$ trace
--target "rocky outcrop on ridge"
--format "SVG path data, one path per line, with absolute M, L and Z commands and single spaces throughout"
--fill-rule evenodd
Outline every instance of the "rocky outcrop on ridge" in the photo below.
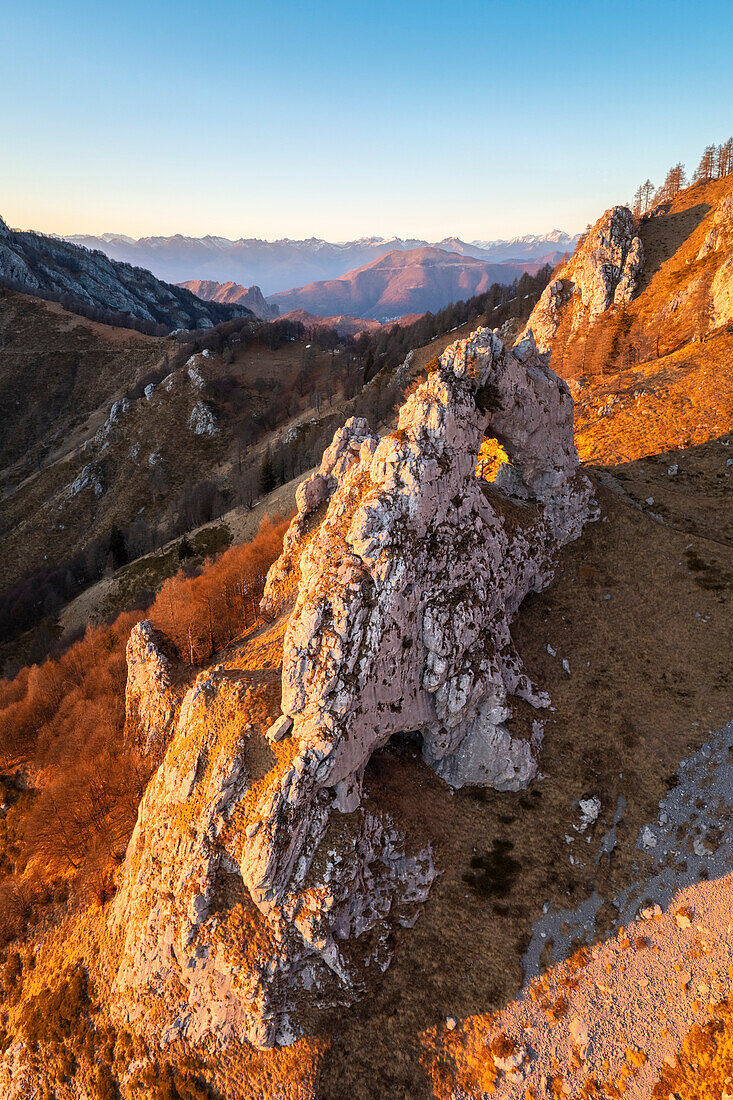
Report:
M 165 637 L 146 620 L 133 627 L 126 649 L 127 677 L 125 699 L 126 713 L 125 732 L 138 746 L 143 754 L 160 760 L 172 736 L 180 705 L 181 692 L 177 686 L 181 678 L 179 671 L 180 664 Z
M 280 314 L 278 308 L 269 304 L 264 297 L 259 286 L 255 285 L 247 287 L 235 282 L 218 282 L 210 280 L 189 280 L 178 285 L 190 291 L 204 301 L 212 301 L 224 304 L 235 304 L 244 306 L 252 312 L 259 320 L 272 320 Z
M 295 789 L 301 761 L 292 754 L 292 743 L 270 748 L 265 738 L 268 684 L 255 674 L 218 667 L 200 674 L 185 694 L 168 752 L 144 794 L 123 870 L 121 887 L 112 909 L 111 926 L 120 934 L 120 963 L 116 983 L 125 1019 L 153 1023 L 154 1034 L 165 1042 L 181 1034 L 193 1041 L 210 1032 L 223 1040 L 236 1033 L 260 1048 L 290 1042 L 297 1035 L 304 1005 L 349 1003 L 362 992 L 368 967 L 384 969 L 390 960 L 389 931 L 393 924 L 412 925 L 435 875 L 430 849 L 407 855 L 401 835 L 388 817 L 361 810 L 336 823 L 328 820 L 331 800 L 325 791 L 311 808 L 307 841 L 275 904 L 257 905 L 247 887 L 250 850 L 273 790 L 279 793 L 285 782 Z M 154 646 L 147 649 L 148 679 L 153 679 L 162 662 Z M 164 686 L 153 683 L 153 700 L 167 694 Z M 164 1028 L 160 1029 L 161 996 L 166 1007 Z M 138 665 L 134 675 L 139 684 L 143 673 Z
M 635 233 L 633 216 L 627 207 L 617 206 L 605 212 L 580 243 L 575 253 L 556 278 L 547 286 L 529 319 L 523 337 L 532 331 L 540 351 L 549 351 L 567 307 L 574 309 L 573 324 L 575 328 L 583 321 L 591 322 L 613 305 L 622 305 L 630 301 L 637 289 L 644 259 L 641 240 Z
M 733 201 L 733 195 L 729 195 L 717 208 L 710 228 L 698 254 L 698 259 L 702 259 L 713 253 L 723 252 L 728 254 L 714 275 L 710 289 L 712 300 L 711 318 L 713 325 L 722 325 L 733 318 Z
M 220 666 L 200 674 L 183 699 L 170 746 L 143 799 L 111 916 L 122 954 L 116 987 L 127 1019 L 170 1005 L 167 1035 L 243 1034 L 259 1047 L 288 1042 L 297 1034 L 308 1007 L 349 1002 L 364 989 L 365 975 L 389 964 L 389 926 L 414 922 L 436 872 L 429 847 L 410 855 L 396 823 L 361 804 L 361 788 L 367 762 L 396 733 L 419 739 L 425 761 L 451 784 L 480 783 L 515 791 L 533 777 L 543 727 L 538 715 L 550 699 L 532 684 L 512 644 L 508 625 L 524 597 L 549 583 L 557 553 L 594 514 L 591 486 L 578 470 L 570 392 L 528 339 L 512 353 L 486 328 L 449 347 L 400 411 L 398 429 L 380 441 L 359 418 L 338 430 L 318 472 L 298 489 L 298 509 L 280 559 L 270 570 L 262 606 L 276 640 L 286 615 L 280 717 L 275 683 L 268 673 Z M 141 625 L 134 643 L 128 705 L 134 714 L 143 710 L 138 686 L 149 682 L 153 706 L 168 723 L 167 665 L 149 626 Z M 476 475 L 475 466 L 485 432 L 496 437 L 509 456 L 492 485 Z
M 60 239 L 29 231 L 12 230 L 0 219 L 0 284 L 25 293 L 63 298 L 63 304 L 73 310 L 77 307 L 122 314 L 155 325 L 163 325 L 169 329 L 190 329 L 207 328 L 237 316 L 249 316 L 251 312 L 243 305 L 224 305 L 214 302 L 206 303 L 186 289 L 163 282 L 146 270 L 110 259 L 100 251 L 93 251 Z

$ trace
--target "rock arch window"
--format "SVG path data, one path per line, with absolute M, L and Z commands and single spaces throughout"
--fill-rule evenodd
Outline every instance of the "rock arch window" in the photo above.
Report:
M 490 482 L 494 482 L 502 465 L 511 462 L 508 453 L 495 437 L 483 436 L 477 457 L 475 472 L 477 478 Z

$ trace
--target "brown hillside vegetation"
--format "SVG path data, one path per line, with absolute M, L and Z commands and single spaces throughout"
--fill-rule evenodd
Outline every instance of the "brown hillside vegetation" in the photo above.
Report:
M 553 697 L 541 757 L 542 776 L 518 794 L 468 787 L 454 792 L 429 771 L 412 742 L 395 740 L 369 760 L 364 803 L 389 812 L 397 828 L 432 847 L 440 874 L 414 928 L 396 931 L 394 961 L 386 973 L 371 973 L 366 997 L 347 1011 L 312 1012 L 307 1038 L 282 1051 L 259 1053 L 241 1043 L 153 1046 L 117 1017 L 111 992 L 115 955 L 106 933 L 107 899 L 147 771 L 122 737 L 125 639 L 139 611 L 92 630 L 67 654 L 2 683 L 3 799 L 10 808 L 0 820 L 0 911 L 7 913 L 0 1007 L 0 1049 L 26 1041 L 26 1091 L 44 1087 L 55 1100 L 78 1100 L 79 1096 L 164 1097 L 171 1080 L 181 1096 L 244 1098 L 471 1098 L 514 1095 L 515 1082 L 495 1062 L 513 1055 L 515 1040 L 495 1028 L 499 1013 L 522 1015 L 523 962 L 545 913 L 568 915 L 541 947 L 532 1000 L 541 1027 L 526 1042 L 569 1033 L 568 1005 L 594 975 L 587 1002 L 617 1046 L 626 1012 L 645 994 L 645 960 L 659 957 L 658 927 L 631 931 L 614 900 L 650 874 L 651 855 L 636 844 L 643 826 L 657 820 L 660 802 L 678 782 L 678 765 L 729 720 L 733 521 L 731 448 L 733 335 L 724 324 L 710 328 L 701 272 L 713 279 L 712 262 L 696 260 L 716 204 L 733 180 L 690 188 L 642 226 L 648 261 L 646 280 L 623 313 L 611 309 L 586 333 L 587 349 L 565 330 L 569 357 L 556 345 L 553 366 L 579 358 L 581 369 L 568 373 L 576 402 L 576 440 L 601 506 L 601 518 L 563 552 L 553 584 L 524 602 L 512 627 L 512 638 L 531 676 Z M 540 1089 L 528 1081 L 524 1100 L 575 1095 L 580 1100 L 719 1098 L 732 1075 L 729 998 L 722 967 L 703 996 L 670 983 L 663 1008 L 607 1061 L 563 1045 Z M 266 627 L 254 620 L 254 598 L 267 563 L 277 552 L 283 526 L 273 523 L 248 547 L 231 549 L 198 576 L 168 579 L 147 615 L 175 641 L 185 677 L 212 663 L 261 678 L 249 718 L 262 729 L 278 712 L 283 619 Z M 458 333 L 445 334 L 414 352 L 407 386 Z M 277 771 L 288 751 L 287 741 L 248 763 L 259 778 Z M 594 795 L 602 805 L 597 828 L 577 834 L 579 801 Z M 682 969 L 703 964 L 705 951 L 695 939 L 696 957 L 675 962 Z M 386 414 L 387 386 L 366 411 Z M 305 424 L 311 411 L 301 410 L 282 434 Z M 672 291 L 681 301 L 669 315 L 663 312 Z M 604 837 L 613 828 L 616 846 L 605 852 Z M 234 371 L 248 362 L 234 350 Z
M 269 323 L 232 322 L 204 334 L 149 342 L 160 358 L 152 371 L 129 355 L 119 379 L 106 372 L 104 357 L 110 348 L 105 326 L 98 326 L 100 402 L 67 432 L 43 416 L 43 393 L 32 392 L 39 403 L 37 439 L 19 461 L 5 469 L 4 493 L 0 501 L 0 549 L 5 569 L 0 585 L 0 666 L 15 672 L 21 661 L 43 657 L 59 631 L 57 616 L 66 603 L 122 566 L 227 513 L 250 510 L 260 498 L 317 464 L 336 427 L 351 415 L 366 416 L 377 425 L 389 420 L 411 371 L 400 371 L 407 353 L 435 340 L 435 347 L 467 323 L 475 325 L 483 314 L 499 325 L 508 319 L 525 320 L 547 281 L 549 267 L 535 277 L 525 276 L 516 287 L 492 286 L 488 293 L 415 320 L 352 337 L 319 327 L 306 333 L 301 325 L 283 320 Z M 74 328 L 87 323 L 54 307 L 0 291 L 0 299 L 25 302 L 34 329 L 27 338 L 33 346 L 54 347 L 53 316 Z M 29 365 L 20 343 L 9 341 L 3 362 L 9 394 L 24 392 Z M 10 422 L 27 420 L 29 407 L 13 397 L 9 409 Z M 110 340 L 131 341 L 130 333 L 111 330 Z M 94 373 L 94 356 L 85 361 L 84 378 Z M 220 524 L 223 543 L 231 541 L 225 524 Z
M 714 303 L 713 281 L 730 255 L 730 249 L 706 249 L 706 241 L 716 223 L 716 216 L 733 194 L 733 175 L 687 188 L 640 221 L 637 230 L 645 251 L 639 291 L 625 306 L 614 306 L 589 322 L 578 318 L 576 304 L 572 299 L 563 313 L 559 327 L 551 342 L 554 369 L 565 378 L 595 379 L 669 356 L 695 341 L 706 340 L 720 331 L 732 317 L 721 316 Z
M 102 901 L 109 887 L 111 871 L 123 856 L 150 767 L 122 737 L 126 674 L 125 649 L 131 627 L 143 617 L 143 612 L 126 612 L 108 626 L 93 627 L 59 659 L 25 668 L 13 679 L 0 681 L 0 759 L 4 798 L 11 806 L 0 822 L 0 936 L 2 944 L 20 934 L 26 920 L 40 918 L 43 908 L 90 889 Z M 167 582 L 145 615 L 167 632 L 184 661 L 193 662 L 189 672 L 241 635 L 257 618 L 257 606 L 268 567 L 281 550 L 285 521 L 264 519 L 253 542 L 229 549 L 195 577 L 181 573 Z
M 463 1023 L 443 1052 L 446 1017 L 465 1021 L 497 1011 L 517 994 L 522 981 L 520 958 L 544 901 L 556 909 L 583 901 L 595 889 L 609 899 L 633 879 L 637 830 L 652 816 L 679 761 L 730 715 L 727 657 L 733 549 L 661 524 L 629 501 L 646 490 L 646 464 L 639 462 L 626 467 L 626 495 L 597 487 L 604 517 L 564 554 L 555 583 L 521 610 L 513 634 L 524 661 L 552 696 L 556 708 L 546 734 L 542 763 L 544 780 L 517 794 L 467 788 L 454 794 L 428 770 L 410 744 L 389 746 L 369 763 L 366 800 L 389 810 L 398 826 L 432 842 L 441 872 L 415 928 L 398 933 L 394 964 L 373 986 L 366 998 L 347 1012 L 313 1016 L 312 1039 L 276 1054 L 258 1054 L 233 1042 L 224 1053 L 176 1044 L 165 1057 L 177 1064 L 186 1057 L 201 1082 L 232 1098 L 268 1095 L 268 1086 L 282 1089 L 274 1095 L 372 1098 L 376 1081 L 382 1094 L 397 1097 L 445 1096 L 476 1079 L 461 1057 Z M 2 1024 L 10 1040 L 22 1032 L 42 985 L 56 990 L 65 979 L 57 968 L 62 945 L 67 968 L 80 963 L 89 974 L 95 1032 L 110 1033 L 109 1071 L 114 1081 L 128 1082 L 124 1052 L 129 1041 L 143 1062 L 160 1065 L 161 1055 L 111 1022 L 102 914 L 84 910 L 85 934 L 75 936 L 79 918 L 57 901 L 34 931 L 35 967 L 29 970 L 20 941 L 21 974 L 14 978 L 18 1001 L 6 1006 Z M 627 804 L 613 861 L 569 863 L 566 840 L 576 800 L 597 793 L 608 815 L 622 793 Z M 283 624 L 238 640 L 215 660 L 226 668 L 277 668 Z M 85 1053 L 84 1032 L 63 1041 L 78 1063 L 64 1096 L 72 1096 L 97 1071 L 100 1055 Z M 712 501 L 727 449 L 711 442 L 693 491 Z M 61 1071 L 61 1058 L 42 1031 L 32 1081 L 48 1081 Z M 600 912 L 593 937 L 602 942 L 613 922 L 613 909 Z M 162 595 L 156 604 L 159 624 L 168 629 L 175 618 Z M 205 598 L 199 623 L 205 647 L 209 619 Z M 67 867 L 63 879 L 81 882 L 85 873 Z M 181 594 L 186 604 L 194 589 L 181 577 Z M 273 696 L 258 724 L 278 710 Z M 440 1053 L 435 1052 L 431 1029 L 441 1036 Z M 560 657 L 569 660 L 570 675 L 563 671 Z M 670 456 L 684 467 L 685 454 Z M 584 753 L 575 751 L 582 736 Z
M 571 384 L 576 402 L 576 442 L 582 461 L 610 465 L 680 448 L 688 448 L 719 436 L 729 427 L 733 414 L 733 371 L 729 366 L 733 361 L 733 325 L 700 341 L 693 341 L 672 353 L 629 369 Z
M 159 364 L 164 350 L 160 340 L 130 330 L 99 324 L 64 311 L 58 304 L 3 290 L 0 294 L 0 416 L 4 425 L 0 441 L 0 470 L 3 476 L 3 492 L 17 477 L 36 470 L 39 464 L 70 443 L 88 416 L 107 403 L 118 390 L 129 385 Z

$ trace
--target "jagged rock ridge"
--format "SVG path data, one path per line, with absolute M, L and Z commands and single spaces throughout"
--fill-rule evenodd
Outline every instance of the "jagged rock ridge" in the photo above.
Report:
M 304 1006 L 353 1000 L 363 987 L 365 963 L 387 966 L 389 924 L 413 922 L 435 874 L 430 848 L 410 856 L 396 824 L 360 804 L 367 760 L 397 732 L 418 736 L 426 762 L 451 784 L 482 783 L 517 790 L 534 776 L 542 726 L 537 714 L 550 700 L 532 684 L 511 641 L 508 625 L 525 595 L 548 584 L 557 552 L 594 513 L 590 483 L 579 473 L 572 431 L 573 403 L 566 385 L 551 370 L 530 339 L 511 353 L 485 328 L 448 348 L 400 412 L 398 430 L 380 441 L 362 420 L 353 419 L 337 432 L 318 472 L 299 488 L 297 514 L 267 584 L 262 609 L 270 619 L 287 613 L 296 583 L 298 596 L 287 624 L 283 653 L 282 716 L 272 723 L 266 676 L 220 666 L 200 675 L 184 697 L 170 748 L 144 796 L 111 920 L 121 934 L 120 992 L 127 1016 L 145 1012 L 145 994 L 160 995 L 177 979 L 187 991 L 175 1027 L 189 1035 L 237 1030 L 261 1047 L 289 1040 L 301 1025 Z M 128 718 L 143 715 L 140 685 L 151 680 L 151 703 L 165 727 L 175 703 L 169 673 L 144 623 L 129 644 L 135 659 L 128 690 Z M 486 431 L 498 439 L 510 457 L 492 487 L 474 473 Z M 144 743 L 157 743 L 147 728 Z
M 583 321 L 590 321 L 614 305 L 622 305 L 630 301 L 638 286 L 644 258 L 641 240 L 635 233 L 634 220 L 630 210 L 622 206 L 616 206 L 605 212 L 578 246 L 574 255 L 545 289 L 526 326 L 523 337 L 531 331 L 541 351 L 549 351 L 565 309 L 572 303 L 575 309 L 573 321 L 576 328 Z
M 271 320 L 279 316 L 279 310 L 266 301 L 259 286 L 255 285 L 246 287 L 232 281 L 224 282 L 197 279 L 183 282 L 178 284 L 205 301 L 212 301 L 224 304 L 232 304 L 243 305 L 261 320 Z
M 149 323 L 184 329 L 208 328 L 237 316 L 249 316 L 252 312 L 242 305 L 224 305 L 204 302 L 186 289 L 163 282 L 145 269 L 110 259 L 100 251 L 93 251 L 60 239 L 29 231 L 10 230 L 0 219 L 0 284 L 30 294 L 69 296 L 71 309 L 74 303 L 100 310 L 115 311 Z

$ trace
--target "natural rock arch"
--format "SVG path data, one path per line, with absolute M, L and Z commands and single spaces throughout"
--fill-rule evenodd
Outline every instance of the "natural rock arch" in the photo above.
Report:
M 160 990 L 182 986 L 187 1002 L 174 1025 L 190 1037 L 236 1030 L 260 1047 L 293 1040 L 300 1003 L 346 1003 L 362 989 L 361 965 L 389 962 L 386 933 L 391 923 L 412 924 L 436 874 L 430 848 L 409 855 L 392 820 L 360 804 L 364 768 L 373 754 L 398 733 L 419 731 L 424 761 L 454 787 L 471 782 L 518 790 L 534 776 L 547 697 L 532 684 L 512 643 L 508 625 L 525 595 L 548 584 L 559 547 L 577 536 L 594 511 L 591 486 L 579 472 L 573 440 L 573 403 L 568 390 L 529 340 L 511 352 L 486 328 L 446 349 L 428 379 L 404 402 L 396 431 L 379 440 L 359 418 L 337 431 L 318 472 L 297 489 L 298 513 L 286 536 L 282 556 L 269 572 L 261 609 L 267 618 L 289 615 L 283 648 L 282 715 L 267 731 L 274 763 L 264 777 L 258 771 L 264 731 L 253 721 L 259 688 L 241 669 L 203 671 L 183 699 L 169 748 L 143 799 L 110 922 L 121 937 L 118 988 L 127 1015 L 145 1014 L 145 990 L 160 1010 Z M 168 671 L 146 627 L 131 642 L 130 713 L 145 712 L 144 684 L 163 721 L 170 717 Z M 506 442 L 510 457 L 493 488 L 474 475 L 481 442 L 486 431 Z M 537 715 L 519 735 L 509 726 L 514 698 L 528 702 Z M 225 879 L 232 887 L 222 899 L 219 884 Z

